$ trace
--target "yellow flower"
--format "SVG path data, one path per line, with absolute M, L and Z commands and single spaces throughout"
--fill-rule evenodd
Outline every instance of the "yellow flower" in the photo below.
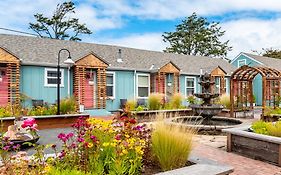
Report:
M 106 147 L 110 145 L 110 143 L 106 142 L 102 144 L 104 145 L 102 146 Z
M 125 150 L 122 150 L 123 155 L 124 154 L 128 154 L 128 151 L 124 149 Z
M 112 143 L 110 144 L 112 147 L 116 147 L 116 143 Z
M 93 143 L 88 143 L 88 148 L 92 148 L 93 147 Z

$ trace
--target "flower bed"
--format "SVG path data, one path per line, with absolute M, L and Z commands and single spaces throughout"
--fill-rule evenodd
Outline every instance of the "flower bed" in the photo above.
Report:
M 230 152 L 234 152 L 251 158 L 260 160 L 264 161 L 281 166 L 281 138 L 266 135 L 254 133 L 255 132 L 249 132 L 248 129 L 251 126 L 247 126 L 247 127 L 238 128 L 224 129 L 223 131 L 227 133 L 228 134 L 227 139 L 227 151 Z

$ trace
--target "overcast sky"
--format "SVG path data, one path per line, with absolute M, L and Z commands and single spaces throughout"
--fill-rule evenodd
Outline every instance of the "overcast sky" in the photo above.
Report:
M 161 51 L 168 45 L 162 41 L 162 33 L 168 31 L 174 31 L 176 25 L 180 23 L 184 18 L 195 12 L 200 16 L 206 17 L 210 21 L 220 22 L 222 29 L 226 31 L 225 35 L 222 40 L 230 40 L 230 46 L 233 46 L 233 51 L 229 52 L 228 56 L 231 60 L 241 51 L 250 53 L 253 49 L 260 51 L 264 48 L 281 48 L 281 0 L 183 0 L 84 0 L 74 1 L 76 8 L 76 12 L 75 16 L 79 18 L 81 22 L 86 23 L 89 28 L 93 31 L 93 35 L 81 37 L 84 42 L 89 42 L 118 45 L 151 50 Z M 34 22 L 33 14 L 38 13 L 49 15 L 54 11 L 56 4 L 64 2 L 60 0 L 0 0 L 0 16 L 1 14 L 0 26 L 21 31 L 32 32 L 28 27 L 28 22 Z M 0 30 L 0 33 L 10 33 L 6 31 Z

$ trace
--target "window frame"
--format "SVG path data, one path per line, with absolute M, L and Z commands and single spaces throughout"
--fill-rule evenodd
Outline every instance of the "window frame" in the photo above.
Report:
M 137 77 L 136 80 L 136 97 L 139 99 L 148 99 L 148 98 L 150 94 L 150 74 L 141 73 L 137 73 L 136 76 Z M 148 91 L 148 96 L 146 97 L 139 97 L 139 95 L 138 88 L 141 87 L 147 87 L 145 86 L 139 86 L 138 81 L 139 83 L 139 76 L 144 76 L 148 77 L 148 87 L 147 85 Z
M 238 67 L 240 67 L 244 65 L 246 65 L 246 59 L 240 59 L 239 61 L 238 59 L 237 65 L 238 63 Z M 240 61 L 241 63 L 243 60 L 244 64 L 242 65 L 241 65 Z
M 194 89 L 194 93 L 196 93 L 197 88 L 196 87 L 196 77 L 190 76 L 185 76 L 185 97 L 187 98 L 188 97 L 187 92 L 187 88 L 193 88 Z M 194 83 L 194 86 L 192 87 L 187 87 L 187 79 L 193 79 Z
M 113 75 L 113 85 L 111 86 L 113 86 L 112 90 L 113 90 L 112 94 L 114 95 L 112 96 L 108 96 L 106 93 L 107 97 L 107 98 L 111 99 L 115 99 L 115 88 L 116 84 L 115 79 L 115 72 L 110 71 L 106 72 L 106 77 L 108 73 L 109 74 Z M 106 82 L 106 86 L 107 88 L 107 84 Z
M 48 77 L 48 71 L 53 71 L 57 72 L 57 68 L 45 68 L 44 77 L 44 86 L 47 87 L 57 87 L 57 84 L 49 84 L 48 82 L 48 78 L 58 78 L 56 77 Z M 64 69 L 61 68 L 60 70 L 61 74 L 61 78 L 60 76 L 61 81 L 60 86 L 61 88 L 64 87 Z
M 229 81 L 227 77 L 224 78 L 224 82 L 225 88 L 224 86 L 225 94 L 229 94 L 228 91 L 228 85 Z

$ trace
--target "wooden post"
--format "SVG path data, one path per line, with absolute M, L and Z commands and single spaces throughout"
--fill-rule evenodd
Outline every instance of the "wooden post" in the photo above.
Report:
M 253 101 L 254 103 L 253 98 L 253 91 L 252 87 L 253 89 L 252 83 L 253 85 L 253 81 L 251 80 L 247 82 L 249 83 L 249 89 L 250 97 L 249 102 L 250 100 L 250 109 L 253 110 Z
M 279 156 L 278 165 L 281 166 L 281 145 L 279 145 Z
M 261 113 L 262 117 L 264 116 L 264 112 L 266 105 L 266 95 L 267 97 L 266 90 L 267 84 L 266 77 L 262 77 L 262 84 L 263 82 L 262 89 L 262 115 Z
M 230 112 L 230 117 L 232 117 L 233 119 L 234 115 L 234 94 L 235 96 L 234 91 L 234 81 L 231 77 L 230 84 L 230 101 L 231 105 Z
M 228 133 L 227 136 L 227 152 L 231 152 L 232 150 L 232 137 L 231 133 Z

